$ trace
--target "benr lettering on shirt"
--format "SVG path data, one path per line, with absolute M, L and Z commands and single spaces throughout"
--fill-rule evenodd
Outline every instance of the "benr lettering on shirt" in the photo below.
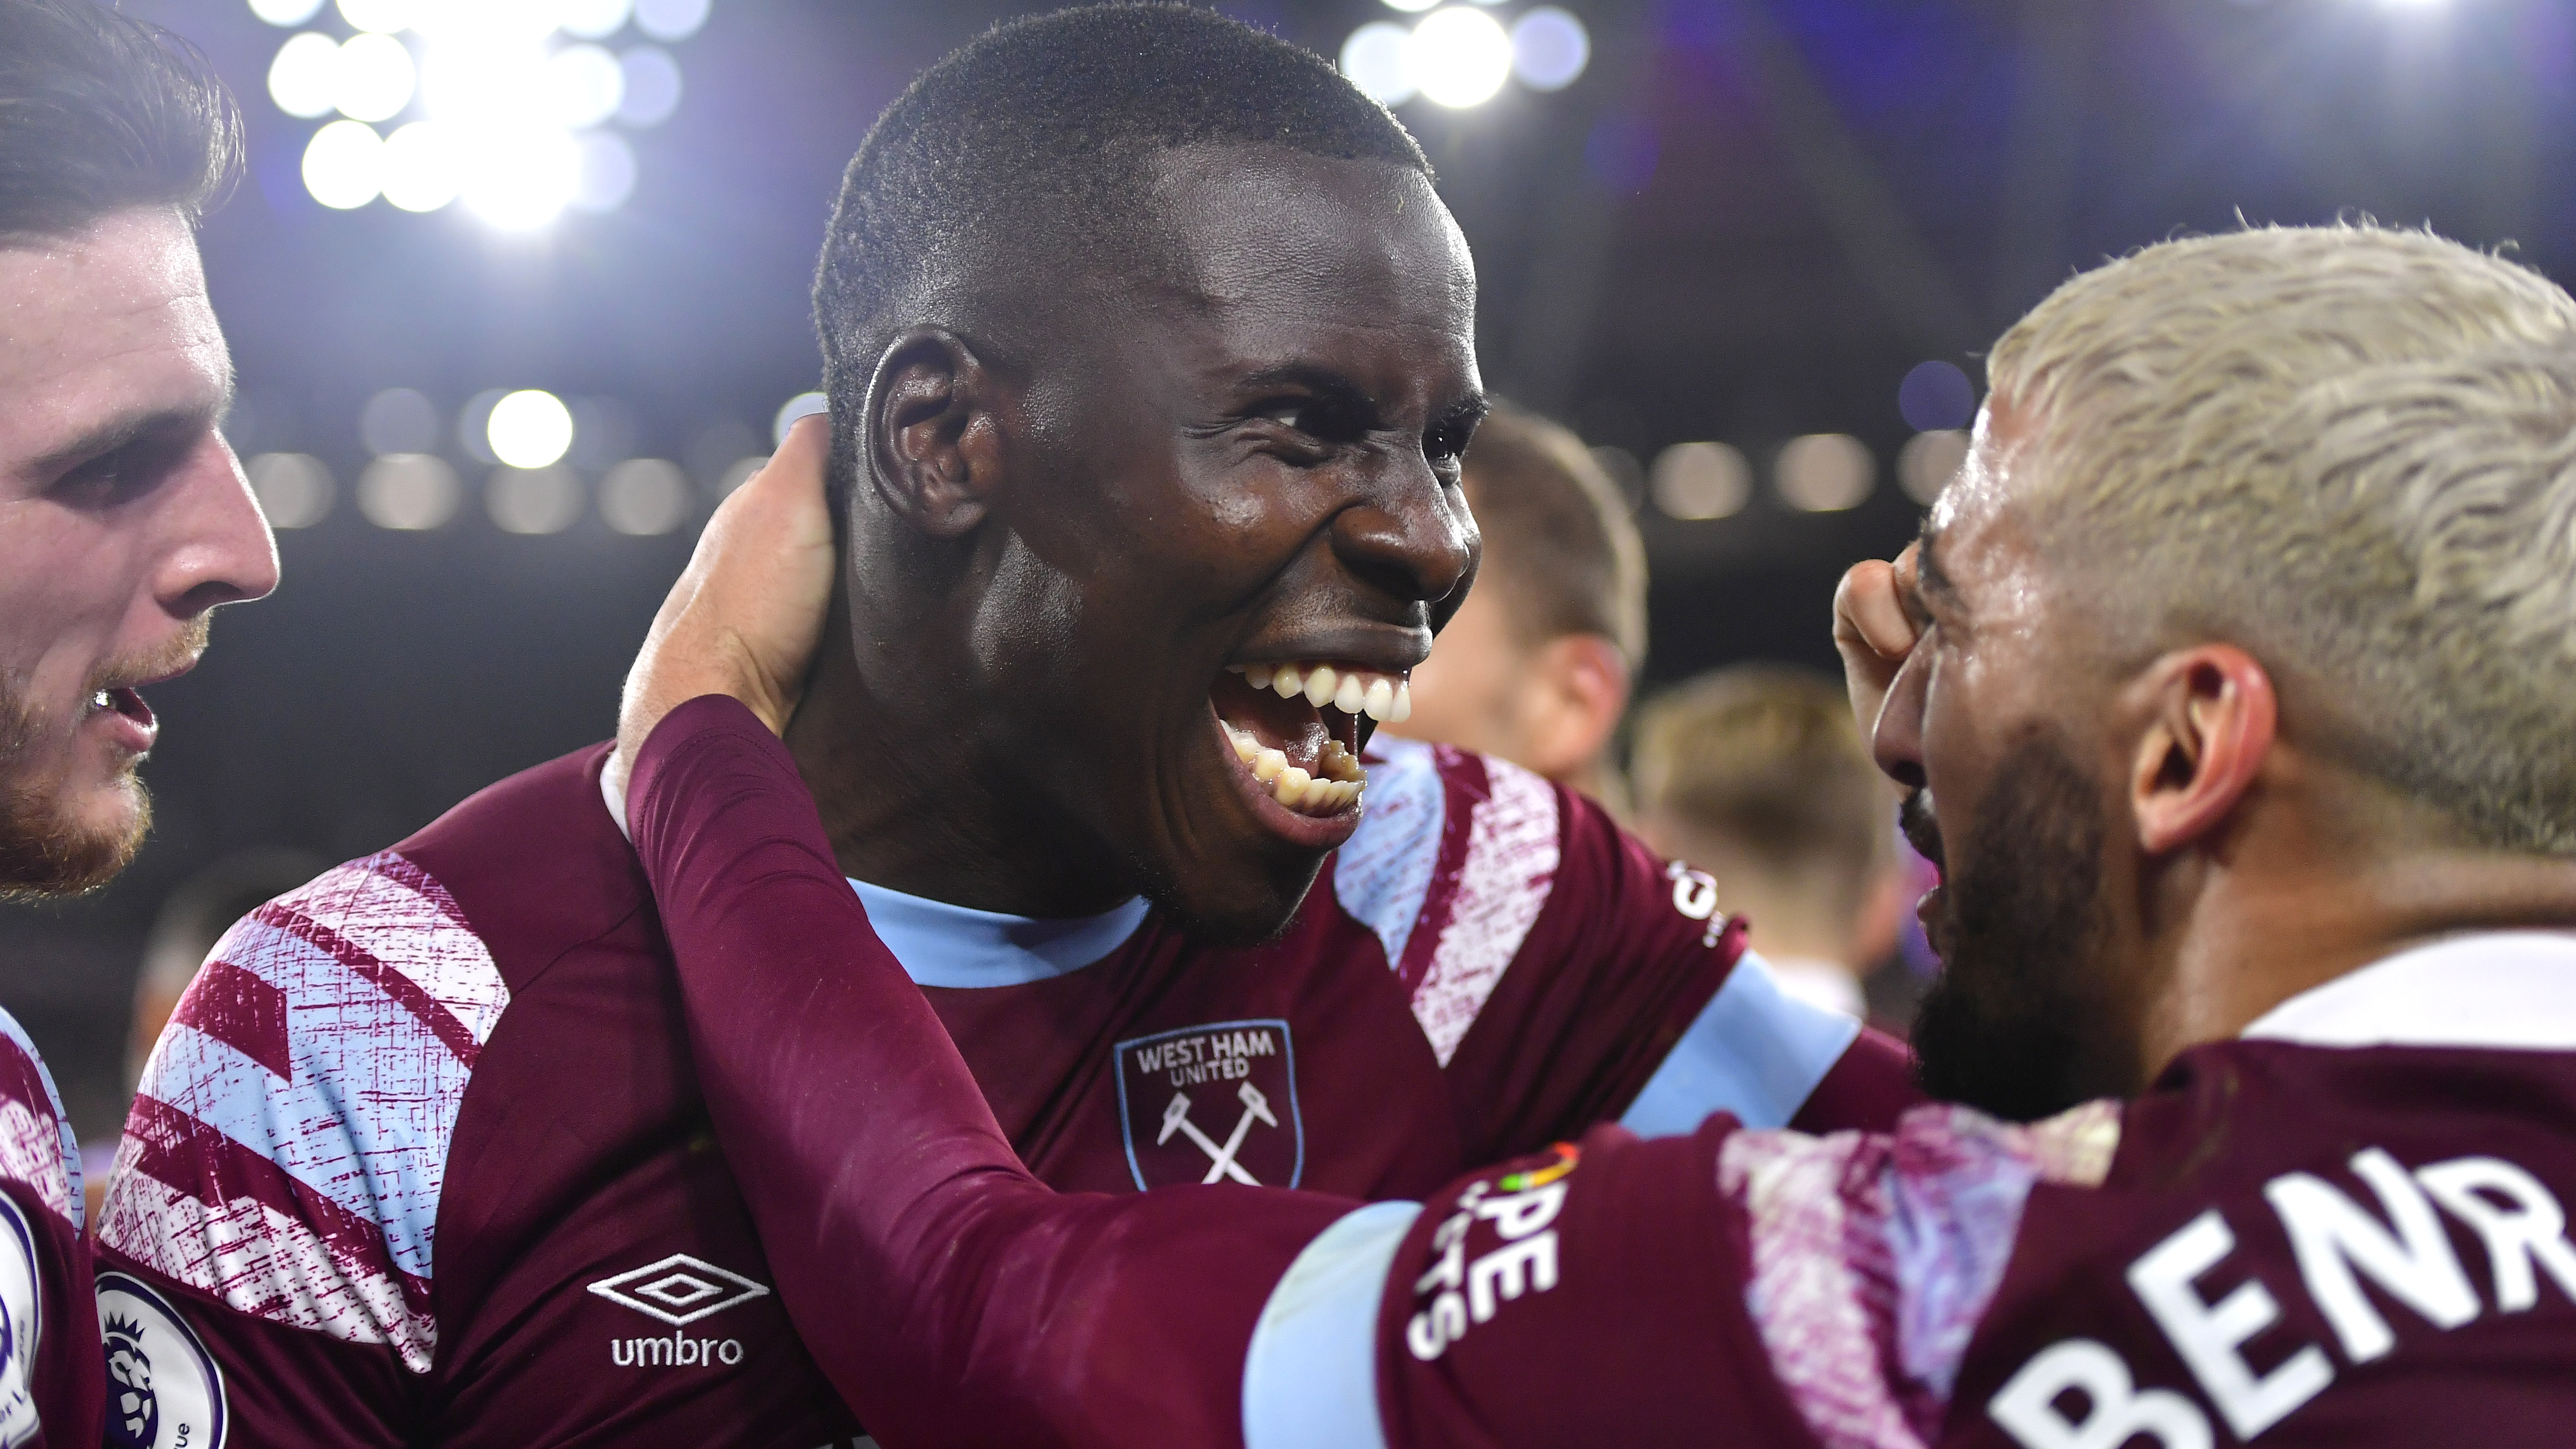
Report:
M 2501 1157 L 2473 1154 L 2409 1170 L 2379 1146 L 2355 1153 L 2348 1165 L 2376 1202 L 2372 1208 L 2316 1174 L 2292 1171 L 2267 1180 L 2262 1192 L 2288 1240 L 2306 1294 L 2349 1366 L 2376 1362 L 2399 1347 L 2396 1332 L 2362 1285 L 2364 1280 L 2437 1330 L 2456 1330 L 2487 1312 L 2440 1219 L 2446 1213 L 2483 1246 L 2496 1314 L 2525 1312 L 2539 1303 L 2541 1276 L 2576 1303 L 2576 1256 L 2561 1200 L 2530 1171 Z M 2214 1206 L 2196 1216 L 2131 1263 L 2126 1280 L 2237 1440 L 2251 1441 L 2332 1387 L 2338 1371 L 2325 1345 L 2303 1343 L 2262 1370 L 2246 1358 L 2247 1344 L 2283 1320 L 2281 1301 L 2259 1275 L 2209 1282 L 2238 1248 L 2238 1235 L 2224 1212 Z M 2216 1439 L 2209 1416 L 2187 1393 L 2172 1387 L 2140 1387 L 2130 1364 L 2109 1346 L 2091 1339 L 2070 1337 L 2035 1354 L 1989 1401 L 1988 1414 L 2027 1449 L 2112 1449 L 2143 1435 L 2167 1449 L 2209 1449 Z

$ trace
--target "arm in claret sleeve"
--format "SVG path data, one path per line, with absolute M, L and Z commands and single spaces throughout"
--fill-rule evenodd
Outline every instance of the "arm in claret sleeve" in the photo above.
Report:
M 876 1434 L 904 1444 L 1239 1443 L 1245 1356 L 1264 1305 L 1293 1259 L 1357 1205 L 1329 1197 L 1226 1187 L 1140 1196 L 1056 1195 L 1022 1167 L 933 1011 L 868 926 L 786 750 L 739 702 L 709 695 L 672 710 L 636 755 L 629 795 L 630 821 L 678 963 L 694 1049 L 712 1117 L 799 1332 L 829 1377 Z

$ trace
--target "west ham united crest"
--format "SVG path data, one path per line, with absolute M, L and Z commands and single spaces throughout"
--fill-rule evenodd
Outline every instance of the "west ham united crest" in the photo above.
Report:
M 1120 1116 L 1130 1168 L 1140 1189 L 1225 1182 L 1274 1187 L 1296 1187 L 1302 1175 L 1303 1149 L 1290 1029 L 1283 1019 L 1214 1022 L 1123 1041 L 1115 1047 Z

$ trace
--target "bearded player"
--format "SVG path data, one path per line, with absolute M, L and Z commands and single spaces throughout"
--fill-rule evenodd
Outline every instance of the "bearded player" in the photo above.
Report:
M 1893 1135 L 1756 1131 L 1721 1113 L 1692 1136 L 1643 1141 L 1615 1127 L 1444 1187 L 1421 1211 L 1241 1189 L 1117 1199 L 1053 1194 L 1024 1174 L 897 968 L 866 939 L 776 729 L 824 584 L 766 564 L 820 529 L 819 480 L 775 479 L 715 537 L 630 683 L 629 740 L 674 700 L 713 691 L 680 707 L 637 748 L 631 818 L 671 930 L 719 1138 L 773 1173 L 747 1186 L 791 1309 L 835 1381 L 896 1443 L 1368 1445 L 1744 1444 L 1870 1449 L 2565 1444 L 2576 1409 L 2576 733 L 2576 300 L 2533 273 L 2419 232 L 2269 229 L 2162 244 L 2069 282 L 1999 341 L 1970 461 L 1906 556 L 1847 576 L 1836 628 L 1880 767 L 1912 792 L 1907 825 L 1949 878 L 1922 907 L 1947 966 L 1919 1029 L 1927 1079 L 1976 1105 L 1916 1108 Z M 826 1111 L 842 1081 L 875 1084 L 861 1112 Z
M 105 885 L 135 854 L 149 823 L 148 801 L 135 773 L 158 733 L 143 691 L 189 670 L 204 649 L 212 609 L 270 593 L 278 576 L 270 533 L 217 426 L 231 391 L 230 359 L 205 293 L 193 225 L 238 164 L 240 127 L 232 101 L 194 51 L 159 30 L 77 0 L 0 0 L 0 900 L 71 896 Z M 102 1352 L 75 1146 L 50 1078 L 16 1022 L 0 1012 L 0 1444 L 99 1444 Z M 123 1325 L 176 1362 L 190 1351 L 182 1330 L 137 1305 Z M 108 1427 L 152 1407 L 125 1393 Z
M 1123 5 L 1007 25 L 935 67 L 886 113 L 851 166 L 817 283 L 845 536 L 834 635 L 795 724 L 795 747 L 847 877 L 964 1052 L 1017 1149 L 1055 1186 L 1115 1193 L 1215 1182 L 1420 1196 L 1471 1164 L 1535 1148 L 1644 1103 L 1687 1125 L 1718 1105 L 1767 1124 L 1890 1121 L 1912 1086 L 1888 1044 L 1779 997 L 1710 883 L 1645 853 L 1588 803 L 1512 767 L 1422 745 L 1371 755 L 1366 729 L 1406 711 L 1407 679 L 1477 561 L 1457 463 L 1483 406 L 1472 356 L 1473 272 L 1412 140 L 1323 60 L 1201 10 Z M 103 1216 L 105 1255 L 169 1295 L 212 1346 L 240 1439 L 263 1444 L 553 1444 L 621 1437 L 805 1447 L 855 1430 L 792 1330 L 742 1194 L 768 1165 L 710 1141 L 665 942 L 604 777 L 606 746 L 503 782 L 410 840 L 261 909 L 218 947 L 147 1072 Z

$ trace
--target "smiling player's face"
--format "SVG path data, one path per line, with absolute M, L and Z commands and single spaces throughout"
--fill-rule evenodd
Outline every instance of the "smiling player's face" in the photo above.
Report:
M 1464 241 L 1424 177 L 1398 167 L 1232 147 L 1169 152 L 1161 161 L 1159 195 L 1197 296 L 1124 311 L 1026 378 L 1005 472 L 996 510 L 1014 538 L 978 611 L 973 648 L 1011 753 L 1010 772 L 1078 842 L 1107 853 L 1167 909 L 1222 937 L 1260 937 L 1281 927 L 1366 807 L 1354 759 L 1376 721 L 1402 710 L 1402 684 L 1472 576 L 1479 541 L 1459 487 L 1457 460 L 1483 407 L 1473 353 L 1474 276 Z

